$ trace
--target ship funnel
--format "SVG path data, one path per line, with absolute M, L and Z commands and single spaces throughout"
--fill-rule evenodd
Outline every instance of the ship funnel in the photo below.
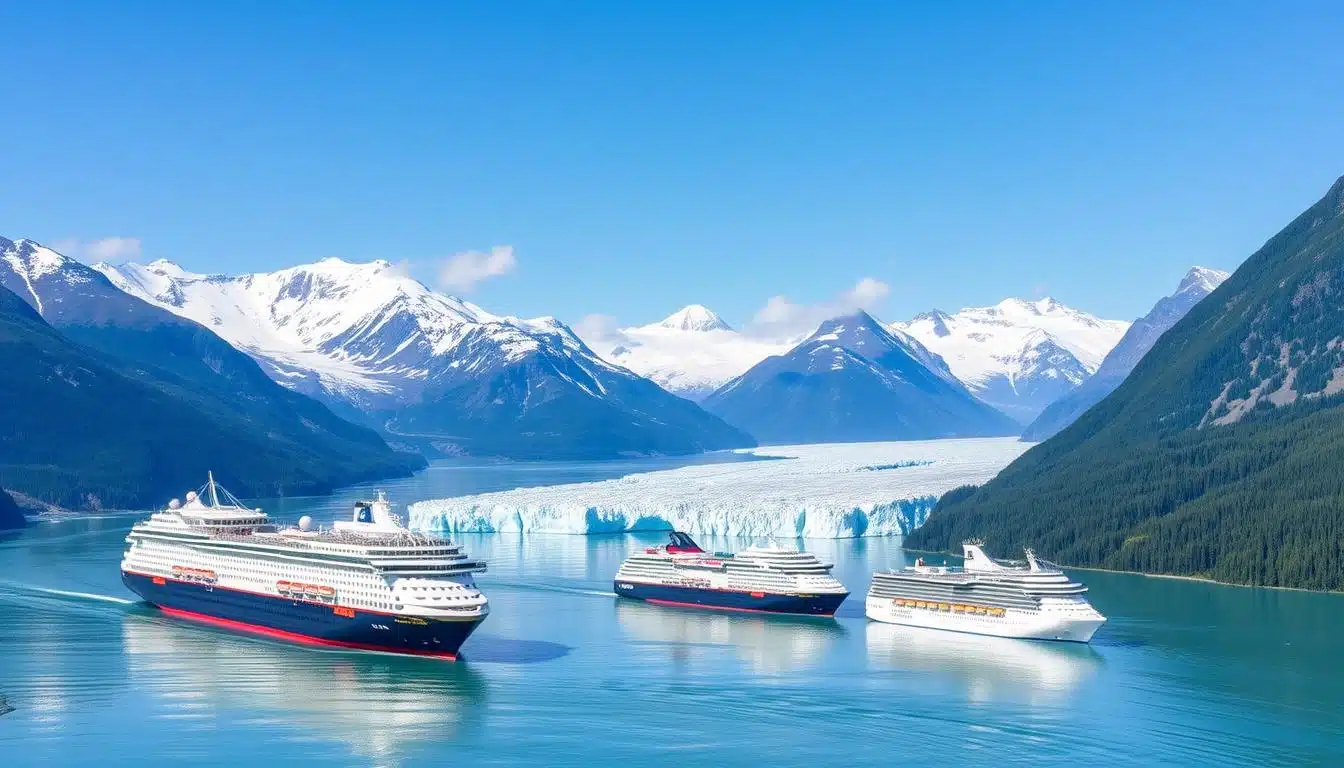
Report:
M 1002 567 L 986 554 L 983 549 L 983 542 L 979 540 L 971 540 L 963 543 L 963 555 L 964 559 L 963 568 L 968 571 L 993 571 L 1002 570 Z

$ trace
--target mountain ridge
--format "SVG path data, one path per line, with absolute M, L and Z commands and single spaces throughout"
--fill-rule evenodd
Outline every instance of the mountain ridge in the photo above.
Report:
M 1048 405 L 1086 381 L 1129 326 L 1127 322 L 1104 320 L 1048 297 L 1033 301 L 1011 297 L 989 307 L 969 307 L 950 314 L 937 309 L 917 314 L 909 320 L 888 325 L 912 336 L 943 359 L 950 370 L 975 396 L 1023 424 L 1029 423 Z
M 1344 478 L 1338 470 L 1344 460 L 1344 346 L 1344 180 L 1342 176 L 1322 198 L 1273 236 L 1216 289 L 1165 332 L 1117 389 L 1055 436 L 1033 447 L 983 487 L 949 497 L 908 540 L 911 547 L 943 550 L 972 535 L 993 538 L 996 547 L 1034 546 L 1042 556 L 1074 565 L 1204 577 L 1236 583 L 1335 590 L 1344 589 L 1344 515 Z
M 1048 405 L 1023 432 L 1021 440 L 1034 442 L 1046 439 L 1058 432 L 1120 385 L 1160 336 L 1188 312 L 1191 307 L 1210 293 L 1230 275 L 1226 272 L 1197 266 L 1191 268 L 1182 279 L 1174 293 L 1159 300 L 1147 314 L 1133 323 L 1119 342 L 1107 355 L 1095 373 L 1074 390 Z
M 766 443 L 847 442 L 866 440 L 916 439 L 1017 434 L 1011 420 L 974 398 L 947 370 L 940 360 L 913 338 L 884 326 L 866 312 L 860 311 L 827 320 L 786 354 L 770 356 L 719 389 L 703 402 L 706 408 Z
M 164 495 L 196 482 L 211 468 L 241 494 L 254 497 L 326 492 L 347 483 L 410 474 L 413 457 L 395 454 L 371 431 L 346 424 L 350 434 L 323 439 L 323 425 L 295 416 L 301 432 L 276 422 L 257 423 L 257 411 L 239 408 L 196 382 L 75 342 L 47 323 L 32 304 L 0 285 L 0 391 L 0 422 L 8 426 L 0 436 L 0 484 L 41 500 L 71 508 L 135 507 L 160 503 Z
M 208 325 L 258 361 L 277 382 L 315 397 L 392 435 L 421 437 L 420 443 L 448 452 L 523 458 L 600 458 L 653 453 L 685 453 L 753 445 L 752 438 L 624 368 L 601 359 L 566 325 L 551 317 L 525 319 L 496 315 L 461 299 L 434 292 L 386 260 L 358 263 L 329 258 L 318 263 L 241 276 L 198 275 L 171 264 L 100 266 L 112 282 L 168 310 Z

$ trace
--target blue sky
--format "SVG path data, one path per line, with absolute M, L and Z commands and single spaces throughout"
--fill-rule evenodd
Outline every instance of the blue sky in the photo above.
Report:
M 689 302 L 707 303 L 734 324 L 745 324 L 776 295 L 800 304 L 830 304 L 866 276 L 889 286 L 872 304 L 884 318 L 1046 294 L 1109 318 L 1143 314 L 1193 263 L 1232 269 L 1343 174 L 1344 14 L 1329 2 L 1031 3 L 537 3 L 533 4 L 135 3 L 7 4 L 0 12 L 7 56 L 0 88 L 0 235 L 65 243 L 127 237 L 116 253 L 171 259 L 205 273 L 266 270 L 327 257 L 404 260 L 430 284 L 453 254 L 502 247 L 467 296 L 494 311 L 577 320 L 593 312 L 629 323 L 650 322 Z

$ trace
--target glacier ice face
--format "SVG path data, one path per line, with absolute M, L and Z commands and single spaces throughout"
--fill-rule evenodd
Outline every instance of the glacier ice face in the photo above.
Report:
M 411 527 L 441 534 L 509 532 L 591 534 L 673 529 L 706 536 L 842 538 L 904 534 L 923 524 L 940 495 L 960 485 L 984 483 L 1029 447 L 1013 438 L 778 446 L 743 450 L 761 460 L 693 466 L 630 475 L 612 480 L 520 489 L 413 503 L 409 508 Z

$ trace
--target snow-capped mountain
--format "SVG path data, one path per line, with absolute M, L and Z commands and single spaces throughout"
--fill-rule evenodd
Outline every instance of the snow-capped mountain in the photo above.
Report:
M 992 307 L 966 308 L 952 315 L 936 310 L 890 326 L 910 334 L 943 359 L 951 371 L 974 395 L 1024 424 L 1035 418 L 1048 404 L 1070 392 L 1090 376 L 1130 326 L 1127 322 L 1101 319 L 1048 298 L 1035 301 L 1009 298 Z
M 587 343 L 606 359 L 651 379 L 669 391 L 691 400 L 699 401 L 727 382 L 767 357 L 786 352 L 798 341 L 775 341 L 753 338 L 732 328 L 710 309 L 700 305 L 689 305 L 659 322 L 621 329 L 612 333 L 584 338 Z
M 1118 344 L 1111 350 L 1093 376 L 1072 392 L 1048 406 L 1023 432 L 1022 439 L 1029 441 L 1045 440 L 1066 427 L 1119 386 L 1164 333 L 1173 326 L 1200 301 L 1230 276 L 1228 272 L 1195 266 L 1185 275 L 1175 293 L 1160 300 L 1148 314 L 1133 323 Z
M 699 331 L 733 330 L 718 315 L 708 308 L 698 304 L 691 304 L 666 318 L 656 325 L 662 328 L 692 332 Z
M 47 322 L 55 326 L 112 324 L 121 326 L 136 325 L 146 326 L 165 322 L 180 323 L 173 315 L 128 295 L 113 284 L 100 272 L 28 238 L 11 241 L 0 237 L 0 283 L 30 304 Z
M 886 327 L 862 311 L 825 321 L 814 333 L 784 355 L 770 356 L 705 399 L 704 407 L 766 443 L 797 443 L 919 439 L 1017 434 L 1017 426 L 1007 417 L 973 397 L 948 371 L 937 357 L 909 335 Z
M 599 456 L 639 453 L 680 453 L 748 445 L 753 441 L 692 404 L 667 394 L 649 381 L 599 358 L 566 326 L 553 318 L 523 319 L 494 315 L 471 303 L 434 292 L 385 260 L 358 264 L 330 258 L 318 263 L 270 272 L 230 277 L 193 274 L 165 260 L 145 265 L 96 265 L 117 285 L 182 316 L 201 322 L 259 361 L 278 382 L 369 416 L 390 434 L 429 440 L 447 450 L 520 457 Z
M 421 457 L 393 451 L 374 431 L 342 420 L 320 403 L 275 384 L 252 359 L 200 325 L 121 291 L 99 272 L 33 241 L 0 239 L 0 287 L 36 313 L 26 324 L 27 351 L 0 364 L 16 375 L 5 395 L 24 402 L 25 444 L 35 462 L 76 479 L 56 496 L 53 486 L 31 486 L 49 500 L 68 499 L 67 492 L 79 484 L 109 503 L 144 502 L 149 491 L 181 487 L 211 467 L 235 479 L 235 486 L 263 494 L 326 489 L 363 480 L 406 475 L 425 464 Z M 174 455 L 183 442 L 178 429 L 195 431 L 192 455 Z M 25 383 L 48 382 L 26 396 L 19 393 Z M 17 476 L 36 483 L 43 473 L 21 473 Z M 40 372 L 45 367 L 69 374 L 55 377 Z M 230 445 L 249 455 L 229 455 Z M 72 393 L 60 385 L 61 380 L 80 391 Z M 118 429 L 101 431 L 114 421 Z

